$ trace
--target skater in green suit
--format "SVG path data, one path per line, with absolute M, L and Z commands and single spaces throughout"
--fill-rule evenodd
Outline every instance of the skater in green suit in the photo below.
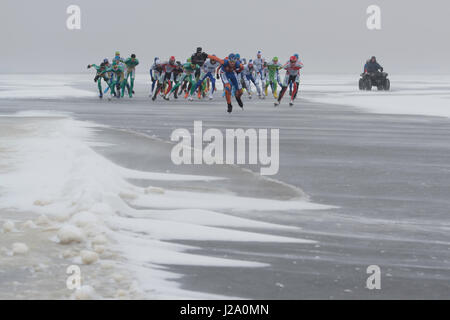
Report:
M 116 96 L 117 98 L 122 97 L 124 96 L 125 84 L 126 83 L 124 73 L 124 67 L 117 62 L 115 60 L 111 68 L 107 69 L 106 72 L 110 72 L 113 74 L 114 80 L 111 84 L 110 86 L 111 90 L 111 94 Z M 119 92 L 115 93 L 116 87 L 116 86 L 120 88 L 121 89 L 121 93 Z
M 266 91 L 269 85 L 271 86 L 272 93 L 275 99 L 279 98 L 278 97 L 277 90 L 277 86 L 280 81 L 279 76 L 279 71 L 282 67 L 282 66 L 278 61 L 278 57 L 274 57 L 271 62 L 267 64 L 268 72 L 268 77 L 269 81 L 266 82 L 266 87 L 265 89 Z
M 127 85 L 128 83 L 128 78 L 130 78 L 130 88 L 128 88 L 129 97 L 131 98 L 133 93 L 134 88 L 135 74 L 135 69 L 138 64 L 139 66 L 139 60 L 137 59 L 135 54 L 132 54 L 130 58 L 126 59 L 124 63 L 126 67 L 126 72 L 125 81 Z
M 109 80 L 110 80 L 108 76 L 109 63 L 106 58 L 99 66 L 95 64 L 89 64 L 87 67 L 88 69 L 93 68 L 97 71 L 96 75 L 93 82 L 97 82 L 99 93 L 99 98 L 103 98 L 103 91 L 101 81 L 104 80 L 109 87 Z

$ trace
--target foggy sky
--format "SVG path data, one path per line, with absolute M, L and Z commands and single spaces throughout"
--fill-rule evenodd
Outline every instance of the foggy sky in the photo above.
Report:
M 262 51 L 265 58 L 270 59 L 276 55 L 284 62 L 292 54 L 299 53 L 305 65 L 304 73 L 361 73 L 363 61 L 374 54 L 389 73 L 450 73 L 449 50 L 450 21 L 447 17 L 450 10 L 450 2 L 446 0 L 421 1 L 417 0 L 231 0 L 182 0 L 88 0 L 0 0 L 0 33 L 1 45 L 0 73 L 74 73 L 85 72 L 87 63 L 99 63 L 105 57 L 111 58 L 117 49 L 125 56 L 135 53 L 140 61 L 139 73 L 147 72 L 156 55 L 165 61 L 171 54 L 183 61 L 200 45 L 206 52 L 223 57 L 231 52 L 238 52 L 244 57 L 253 58 L 258 50 Z M 382 12 L 382 31 L 371 31 L 366 28 L 366 8 L 372 4 L 380 5 Z M 82 30 L 73 31 L 66 29 L 66 8 L 71 4 L 80 5 L 82 14 Z

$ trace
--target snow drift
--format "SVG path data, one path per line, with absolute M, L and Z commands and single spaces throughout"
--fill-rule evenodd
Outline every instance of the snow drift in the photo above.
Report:
M 155 180 L 198 181 L 213 182 L 221 177 L 185 175 L 138 171 L 118 166 L 93 150 L 94 146 L 105 146 L 96 139 L 96 131 L 102 127 L 93 123 L 77 121 L 67 115 L 44 112 L 25 112 L 3 118 L 3 134 L 0 138 L 0 209 L 34 212 L 36 216 L 36 224 L 48 224 L 55 231 L 51 240 L 65 246 L 80 244 L 86 249 L 79 254 L 64 253 L 75 263 L 96 264 L 105 251 L 112 253 L 114 265 L 123 267 L 135 276 L 143 293 L 148 298 L 193 298 L 216 297 L 183 291 L 173 280 L 181 276 L 165 271 L 162 265 L 192 265 L 234 267 L 265 267 L 263 263 L 204 256 L 187 252 L 192 246 L 170 243 L 164 240 L 246 241 L 312 244 L 312 240 L 284 237 L 266 234 L 263 230 L 290 229 L 288 227 L 231 216 L 219 211 L 224 209 L 241 211 L 256 210 L 284 210 L 325 209 L 329 207 L 298 200 L 286 201 L 240 197 L 233 194 L 221 194 L 167 190 L 150 186 L 150 182 Z M 150 181 L 147 187 L 137 187 L 127 180 L 137 178 Z M 258 228 L 258 232 L 241 231 L 229 228 Z

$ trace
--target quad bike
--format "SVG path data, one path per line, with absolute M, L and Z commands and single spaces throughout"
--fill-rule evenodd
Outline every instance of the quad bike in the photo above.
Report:
M 388 74 L 384 72 L 375 72 L 373 73 L 365 73 L 361 74 L 361 77 L 359 81 L 359 90 L 365 90 L 369 91 L 373 89 L 371 87 L 376 86 L 379 91 L 383 90 L 388 91 L 390 90 L 390 80 L 387 78 Z

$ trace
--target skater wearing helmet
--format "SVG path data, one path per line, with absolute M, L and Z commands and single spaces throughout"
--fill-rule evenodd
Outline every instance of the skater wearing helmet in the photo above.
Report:
M 124 64 L 125 60 L 120 56 L 120 52 L 116 50 L 114 58 L 112 62 L 112 66 L 117 65 L 122 69 L 125 70 L 125 66 Z M 113 82 L 116 84 L 116 88 L 115 89 L 114 94 L 120 94 L 121 88 L 121 83 L 120 79 L 116 79 L 117 74 L 113 72 L 113 76 L 111 78 L 111 82 Z M 127 81 L 125 84 L 128 90 L 129 90 L 129 87 Z
M 282 69 L 282 65 L 279 62 L 279 61 L 278 57 L 274 57 L 270 63 L 269 62 L 267 66 L 268 72 L 268 80 L 266 84 L 266 88 L 270 85 L 274 98 L 277 99 L 278 97 L 277 90 L 277 86 L 279 82 L 280 84 L 279 70 Z
M 153 96 L 155 92 L 155 87 L 157 87 L 157 83 L 158 84 L 163 82 L 163 78 L 161 77 L 163 73 L 163 67 L 161 62 L 158 57 L 156 57 L 152 66 L 150 69 L 150 74 L 152 82 L 151 92 L 150 93 L 150 97 L 154 97 Z
M 113 63 L 115 61 L 117 61 L 123 64 L 126 61 L 120 56 L 120 52 L 118 50 L 117 52 L 116 50 L 115 55 L 113 59 Z
M 289 88 L 289 95 L 292 96 L 293 84 L 294 83 L 290 83 Z M 297 61 L 301 61 L 299 59 L 299 54 L 297 53 L 296 52 L 293 56 L 295 57 Z M 296 95 L 298 92 L 297 90 Z M 296 97 L 295 95 L 294 100 Z M 280 86 L 282 86 L 281 83 Z
M 244 79 L 247 91 L 250 99 L 252 98 L 251 87 L 251 83 L 253 83 L 256 88 L 258 95 L 258 97 L 261 97 L 261 90 L 257 83 L 255 79 L 256 71 L 252 60 L 249 60 L 248 64 L 246 65 L 245 66 L 243 71 L 242 72 Z
M 179 66 L 176 64 L 176 60 L 174 56 L 171 56 L 169 60 L 165 62 L 161 63 L 162 70 L 161 79 L 163 81 L 158 81 L 158 84 L 152 98 L 153 101 L 157 100 L 156 99 L 158 94 L 161 92 L 163 95 L 171 90 L 171 82 L 172 72 Z M 167 83 L 168 89 L 164 92 L 164 87 Z
M 216 60 L 212 59 L 208 59 L 204 64 L 202 68 L 202 69 L 204 76 L 200 78 L 197 82 L 193 91 L 194 92 L 200 87 L 203 82 L 208 78 L 211 83 L 211 90 L 209 94 L 209 99 L 212 100 L 213 98 L 213 94 L 215 90 L 215 84 L 216 80 L 214 76 L 216 74 L 216 70 L 219 66 L 219 64 Z
M 221 65 L 220 70 L 220 77 L 223 83 L 226 99 L 228 105 L 227 112 L 231 113 L 233 108 L 231 103 L 231 99 L 232 89 L 235 88 L 235 98 L 241 108 L 243 108 L 243 104 L 241 98 L 242 92 L 242 88 L 236 76 L 236 71 L 242 71 L 243 68 L 240 61 L 237 61 L 234 54 L 230 54 L 226 59 L 221 59 L 215 56 L 209 55 L 208 56 L 211 60 L 215 60 Z
M 109 79 L 107 70 L 109 67 L 109 63 L 107 59 L 105 59 L 99 66 L 95 64 L 91 64 L 86 67 L 89 69 L 92 67 L 97 71 L 93 82 L 97 82 L 97 84 L 99 92 L 99 99 L 103 98 L 103 91 L 101 81 L 104 80 L 108 86 L 109 88 Z
M 293 105 L 298 89 L 299 83 L 300 71 L 303 67 L 303 64 L 294 56 L 292 56 L 289 61 L 283 67 L 286 71 L 286 73 L 280 94 L 279 95 L 278 100 L 274 103 L 275 107 L 279 105 L 288 87 L 292 82 L 293 88 L 293 92 L 292 90 L 291 97 L 290 106 L 294 106 Z
M 111 95 L 115 95 L 117 98 L 124 97 L 125 83 L 124 69 L 123 64 L 120 63 L 119 60 L 115 60 L 113 63 L 111 68 L 107 69 L 107 72 L 111 72 L 114 76 L 113 75 L 114 80 L 110 86 L 111 90 Z
M 127 86 L 130 99 L 134 93 L 134 88 L 135 74 L 135 69 L 138 64 L 139 66 L 139 60 L 137 59 L 135 54 L 131 54 L 130 58 L 126 59 L 124 63 L 126 67 L 126 72 L 125 79 Z M 128 86 L 128 80 L 130 77 L 130 83 Z
M 261 51 L 258 51 L 257 54 L 255 61 L 254 59 L 254 64 L 256 72 L 256 80 L 258 84 L 258 87 L 261 83 L 261 91 L 263 92 L 265 88 L 266 79 L 264 73 L 264 59 L 263 59 Z M 258 96 L 264 99 L 266 95 L 262 94 Z
M 162 67 L 161 62 L 157 56 L 156 58 L 155 56 L 153 65 L 151 66 L 149 71 L 152 83 L 150 94 L 150 98 L 151 97 L 153 96 L 153 92 L 157 82 L 158 81 L 162 71 Z
M 208 55 L 204 52 L 203 51 L 202 47 L 198 47 L 195 52 L 191 57 L 191 62 L 199 67 L 196 70 L 195 76 L 195 80 L 197 83 L 200 79 L 204 78 L 205 74 L 203 70 L 203 66 L 206 61 L 208 57 Z M 198 97 L 200 100 L 201 96 L 201 88 L 202 87 L 198 86 Z

